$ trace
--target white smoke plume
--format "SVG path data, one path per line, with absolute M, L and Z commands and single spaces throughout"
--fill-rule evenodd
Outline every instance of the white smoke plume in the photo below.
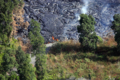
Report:
M 84 5 L 81 10 L 82 14 L 86 14 L 87 12 L 89 0 L 83 0 L 84 4 Z
M 115 18 L 111 17 L 111 21 L 114 21 L 114 19 Z M 114 16 L 114 15 L 113 14 L 113 16 Z
M 80 14 L 76 13 L 75 15 L 77 20 L 80 20 Z

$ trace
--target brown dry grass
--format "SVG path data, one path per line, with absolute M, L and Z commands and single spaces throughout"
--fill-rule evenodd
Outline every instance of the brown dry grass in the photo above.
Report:
M 106 59 L 107 58 L 102 57 L 103 61 L 101 60 L 101 56 L 99 61 L 98 57 L 99 58 L 99 56 L 96 55 L 98 54 L 95 54 L 87 55 L 88 56 L 90 57 L 83 57 L 88 53 L 76 52 L 78 51 L 71 52 L 70 48 L 71 49 L 73 49 L 69 46 L 79 46 L 80 48 L 80 44 L 77 40 L 76 44 L 73 40 L 68 40 L 70 41 L 65 41 L 60 44 L 64 44 L 61 46 L 68 45 L 63 48 L 67 48 L 69 49 L 65 49 L 70 51 L 70 55 L 67 54 L 69 53 L 63 50 L 62 52 L 58 53 L 56 53 L 53 57 L 53 54 L 49 54 L 47 55 L 48 57 L 48 61 L 51 60 L 49 59 L 54 60 L 50 62 L 47 63 L 50 63 L 46 65 L 49 66 L 52 64 L 56 65 L 56 66 L 56 67 L 50 67 L 53 69 L 51 71 L 55 69 L 57 69 L 55 68 L 57 67 L 61 67 L 71 74 L 73 74 L 77 72 L 78 72 L 78 76 L 81 77 L 83 76 L 88 77 L 88 74 L 94 75 L 95 77 L 92 76 L 92 80 L 103 80 L 107 77 L 112 77 L 112 78 L 117 76 L 120 75 L 120 73 L 118 69 L 119 68 L 118 64 L 116 67 L 117 62 L 112 63 L 111 61 Z M 103 43 L 101 47 L 103 46 L 104 49 L 104 47 L 108 47 L 108 48 L 113 46 L 117 46 L 117 44 L 114 39 L 114 36 L 110 36 L 107 38 L 103 38 L 107 41 Z M 84 59 L 86 58 L 90 59 L 90 62 L 88 62 Z M 107 56 L 105 55 L 104 54 L 105 54 L 108 52 L 106 51 L 110 52 L 111 51 L 105 50 L 106 52 L 102 55 Z M 112 55 L 108 57 L 110 57 L 110 58 L 115 55 Z M 96 57 L 94 59 L 93 55 Z M 76 57 L 78 59 L 73 59 Z M 55 58 L 53 59 L 50 58 Z M 56 60 L 55 62 L 54 59 Z M 56 64 L 61 64 L 59 65 Z M 112 49 L 111 47 L 110 49 Z M 59 46 L 58 47 L 59 49 Z M 79 57 L 81 58 L 78 58 Z
M 70 45 L 80 46 L 80 42 L 76 40 L 65 40 L 61 43 L 66 44 L 66 43 Z
M 116 70 L 118 66 L 115 65 L 118 63 L 110 63 L 108 64 L 104 62 L 104 63 L 108 65 L 101 64 L 103 63 L 100 64 L 96 62 L 90 61 L 91 62 L 86 62 L 83 58 L 82 61 L 80 61 L 78 60 L 82 60 L 80 59 L 77 60 L 79 61 L 75 61 L 74 60 L 70 58 L 66 59 L 64 59 L 65 54 L 66 55 L 65 53 L 61 53 L 61 54 L 56 55 L 52 56 L 54 55 L 50 56 L 52 55 L 50 54 L 47 55 L 52 57 L 48 57 L 47 63 L 47 67 L 50 66 L 48 67 L 52 70 L 50 71 L 54 71 L 57 67 L 63 67 L 60 69 L 65 69 L 66 71 L 67 72 L 71 74 L 73 74 L 77 72 L 78 72 L 78 76 L 80 77 L 85 76 L 85 77 L 89 76 L 86 74 L 91 74 L 91 75 L 93 74 L 97 77 L 93 77 L 92 75 L 92 80 L 102 80 L 107 76 L 115 77 L 115 76 L 120 74 L 118 70 L 117 72 Z M 50 58 L 56 58 L 60 60 L 60 63 L 59 61 L 55 62 L 54 61 L 54 60 Z M 80 55 L 76 54 L 74 55 L 78 56 Z M 61 65 L 56 65 L 59 64 Z M 115 73 L 116 75 L 113 74 Z M 71 54 L 70 56 L 72 56 Z M 57 72 L 56 74 L 58 74 Z
M 18 39 L 19 43 L 19 46 L 21 46 L 22 50 L 27 53 L 30 53 L 31 51 L 32 46 L 30 45 L 30 41 L 28 40 L 26 44 L 23 44 L 22 40 L 23 39 L 19 37 Z
M 113 46 L 117 46 L 117 42 L 115 41 L 114 36 L 109 36 L 108 38 L 104 38 L 106 41 L 104 45 L 109 47 Z
M 12 30 L 10 38 L 11 36 L 11 38 L 16 35 L 18 34 L 17 29 L 18 31 L 17 26 L 21 26 L 22 28 L 27 29 L 29 25 L 29 23 L 28 22 L 24 22 L 24 17 L 23 19 L 24 12 L 24 8 L 23 10 L 24 5 L 25 4 L 21 5 L 17 5 L 19 6 L 15 8 L 12 13 L 13 14 L 12 17 L 12 21 L 11 25 L 13 29 Z M 30 41 L 26 41 L 28 42 L 24 45 L 22 41 L 22 38 L 20 37 L 18 38 L 19 42 L 20 47 L 21 46 L 23 51 L 26 52 L 30 52 L 31 50 L 31 48 Z M 27 36 L 23 35 L 22 37 L 24 38 Z M 18 23 L 18 24 L 17 25 L 17 23 Z
M 63 58 L 63 54 L 61 52 L 60 57 L 61 61 Z

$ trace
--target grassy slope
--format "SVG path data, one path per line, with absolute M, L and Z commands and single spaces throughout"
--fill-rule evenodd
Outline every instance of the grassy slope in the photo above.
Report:
M 77 42 L 78 43 L 73 43 L 72 41 L 68 42 L 63 42 L 56 45 L 52 47 L 52 48 L 48 55 L 47 53 L 48 58 L 47 63 L 48 74 L 51 75 L 53 75 L 53 79 L 61 79 L 59 78 L 65 79 L 69 77 L 71 75 L 73 75 L 77 77 L 82 77 L 89 78 L 89 74 L 90 75 L 92 80 L 107 80 L 111 78 L 116 78 L 116 80 L 120 80 L 120 66 L 119 62 L 120 58 L 120 53 L 116 52 L 116 43 L 113 38 L 112 38 L 107 41 L 109 42 L 105 42 L 101 44 L 98 44 L 98 48 L 95 53 L 91 53 L 89 52 L 85 53 L 81 51 L 80 46 L 81 45 Z

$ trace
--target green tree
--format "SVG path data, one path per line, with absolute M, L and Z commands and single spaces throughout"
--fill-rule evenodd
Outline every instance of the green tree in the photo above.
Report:
M 35 72 L 36 68 L 31 66 L 33 65 L 31 63 L 30 65 L 31 58 L 30 60 L 30 55 L 28 54 L 26 54 L 22 51 L 20 46 L 19 46 L 17 51 L 16 52 L 16 60 L 18 63 L 19 64 L 18 71 L 20 79 L 21 80 L 37 80 L 36 77 Z
M 36 69 L 36 73 L 38 77 L 36 78 L 39 80 L 44 80 L 46 73 L 46 65 L 47 67 L 46 62 L 47 58 L 45 54 L 40 54 L 36 55 L 36 61 L 35 65 Z
M 77 27 L 77 29 L 80 34 L 79 42 L 80 42 L 82 47 L 84 51 L 94 51 L 97 47 L 97 42 L 98 38 L 95 32 L 95 30 L 94 26 L 96 22 L 95 22 L 94 18 L 90 15 L 89 16 L 85 14 L 81 14 L 80 16 L 81 18 L 79 22 L 80 22 L 80 26 Z
M 29 33 L 29 37 L 32 47 L 32 48 L 34 52 L 34 54 L 38 54 L 36 52 L 38 51 L 35 51 L 39 49 L 37 48 L 42 45 L 44 48 L 46 47 L 43 46 L 44 42 L 44 38 L 42 37 L 40 33 L 41 29 L 40 30 L 40 25 L 37 21 L 33 20 L 31 20 L 31 27 L 32 27 Z
M 0 80 L 5 80 L 5 75 L 4 77 L 1 73 L 0 75 Z
M 111 27 L 113 30 L 115 34 L 115 41 L 116 41 L 118 45 L 117 46 L 118 49 L 117 49 L 120 53 L 120 14 L 115 14 L 113 18 L 114 18 L 114 21 L 112 23 L 113 25 Z
M 28 61 L 29 64 L 29 62 L 26 57 L 26 55 L 23 50 L 22 50 L 20 46 L 19 46 L 17 50 L 16 51 L 16 60 L 19 65 L 19 66 L 25 64 L 23 63 L 27 61 L 26 60 Z
M 14 7 L 18 5 L 19 0 L 0 0 L 0 40 L 2 43 L 1 44 L 6 46 L 9 42 L 9 37 L 12 30 L 12 28 L 10 24 L 11 24 L 12 18 L 12 12 L 14 8 Z
M 33 20 L 31 20 L 31 27 L 32 27 L 29 33 L 29 36 L 31 43 L 33 49 L 32 49 L 35 56 L 36 54 L 36 60 L 35 64 L 36 70 L 37 79 L 39 80 L 43 80 L 45 78 L 46 72 L 46 60 L 47 60 L 45 52 L 46 50 L 44 43 L 44 39 L 41 35 L 40 33 L 41 29 L 40 30 L 40 25 L 37 21 Z
M 10 76 L 6 76 L 6 79 L 9 80 L 20 80 L 18 75 L 14 72 L 12 72 Z
M 4 68 L 5 74 L 7 71 L 10 75 L 11 73 L 12 72 L 14 67 L 16 67 L 17 69 L 18 65 L 16 61 L 15 55 L 15 53 L 16 55 L 15 50 L 8 48 L 5 50 L 5 53 L 3 57 L 3 61 L 4 61 L 2 64 L 3 70 Z
M 22 3 L 24 1 L 22 0 L 0 0 L 0 54 L 2 53 L 5 55 L 2 57 L 2 61 L 3 61 L 1 65 L 0 66 L 0 72 L 2 73 L 0 76 L 0 80 L 4 80 L 3 77 L 1 77 L 3 73 L 4 77 L 5 75 L 5 80 L 19 80 L 17 75 L 15 71 L 12 69 L 15 67 L 17 68 L 18 65 L 16 61 L 15 54 L 16 54 L 14 48 L 10 48 L 10 42 L 9 38 L 10 40 L 10 36 L 12 29 L 11 23 L 12 21 L 12 16 L 13 8 L 14 10 L 16 6 L 17 8 L 17 5 Z M 9 73 L 10 76 L 8 76 L 7 77 L 6 72 Z

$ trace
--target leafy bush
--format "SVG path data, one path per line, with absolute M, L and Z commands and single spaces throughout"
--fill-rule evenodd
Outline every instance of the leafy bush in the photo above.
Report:
M 52 45 L 51 51 L 54 51 L 51 53 L 60 53 L 62 49 L 63 44 L 62 46 L 62 44 L 58 42 L 58 43 Z

